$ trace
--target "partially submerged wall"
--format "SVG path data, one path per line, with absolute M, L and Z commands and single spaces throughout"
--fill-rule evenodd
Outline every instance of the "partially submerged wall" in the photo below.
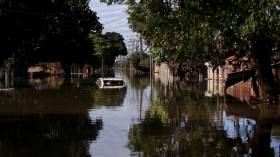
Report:
M 174 81 L 179 80 L 179 77 L 177 76 L 173 76 L 173 72 L 169 66 L 168 63 L 162 63 L 159 65 L 155 65 L 154 69 L 154 73 L 155 79 L 161 79 L 162 83 L 167 84 Z

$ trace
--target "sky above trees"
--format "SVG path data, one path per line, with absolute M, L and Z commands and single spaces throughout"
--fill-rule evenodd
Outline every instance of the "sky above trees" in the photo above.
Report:
M 126 12 L 127 6 L 125 5 L 120 5 L 116 4 L 108 5 L 104 3 L 101 3 L 100 0 L 91 0 L 89 6 L 90 4 L 90 8 L 94 11 L 97 12 L 97 16 L 101 19 L 99 19 L 100 23 L 102 23 L 104 28 L 103 31 L 103 33 L 110 32 L 116 32 L 122 35 L 125 40 L 126 45 L 130 45 L 129 44 L 130 39 L 132 39 L 136 38 L 136 33 L 135 33 L 129 28 L 128 23 L 128 19 L 127 21 L 128 15 Z

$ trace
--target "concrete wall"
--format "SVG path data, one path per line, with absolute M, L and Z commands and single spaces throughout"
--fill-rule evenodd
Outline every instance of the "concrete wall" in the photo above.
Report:
M 167 63 L 162 63 L 158 66 L 157 64 L 154 68 L 154 73 L 155 79 L 161 79 L 162 83 L 166 84 L 166 85 L 170 82 L 172 82 L 180 79 L 178 78 L 180 77 L 174 76 L 173 75 L 173 71 L 172 71 Z
M 205 65 L 207 68 L 207 77 L 206 75 L 204 79 L 209 80 L 216 80 L 223 81 L 227 79 L 227 75 L 234 72 L 234 67 L 233 69 L 232 65 L 226 65 L 222 67 L 221 66 L 217 68 L 214 71 L 213 68 L 209 63 L 205 63 Z

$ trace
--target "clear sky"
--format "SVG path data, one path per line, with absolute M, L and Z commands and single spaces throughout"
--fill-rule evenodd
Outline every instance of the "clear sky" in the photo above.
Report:
M 102 23 L 104 28 L 103 33 L 108 32 L 115 32 L 119 33 L 124 36 L 125 42 L 128 46 L 129 44 L 130 39 L 135 39 L 136 37 L 136 33 L 132 32 L 130 28 L 128 26 L 128 19 L 127 21 L 128 16 L 125 12 L 128 6 L 115 4 L 111 5 L 108 5 L 104 3 L 100 3 L 99 0 L 91 0 L 90 2 L 90 6 L 93 11 L 97 12 L 97 16 L 101 19 L 99 19 L 100 23 Z

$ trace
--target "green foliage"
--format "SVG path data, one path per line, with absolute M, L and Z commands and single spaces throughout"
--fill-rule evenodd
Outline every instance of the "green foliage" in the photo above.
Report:
M 136 68 L 137 67 L 139 66 L 140 60 L 140 53 L 138 52 L 134 52 L 136 53 L 132 53 L 130 57 L 130 59 L 132 66 Z
M 279 25 L 280 15 L 280 4 L 278 0 L 260 1 L 246 1 L 242 0 L 232 1 L 208 1 L 186 0 L 175 1 L 175 0 L 168 1 L 162 0 L 147 0 L 143 1 L 126 3 L 130 5 L 128 10 L 130 27 L 141 35 L 150 46 L 154 57 L 158 60 L 162 61 L 166 60 L 178 62 L 186 62 L 186 60 L 195 60 L 196 62 L 191 64 L 198 64 L 210 61 L 216 66 L 223 64 L 222 60 L 228 55 L 231 50 L 242 52 L 250 51 L 252 42 L 263 38 L 271 40 L 274 48 L 279 47 L 279 39 L 280 29 Z M 111 2 L 125 3 L 121 0 Z
M 130 55 L 130 60 L 132 65 L 135 69 L 140 70 L 146 71 L 149 70 L 149 57 L 146 53 L 142 52 L 135 52 Z
M 103 38 L 102 36 L 95 34 L 90 34 L 89 36 L 89 40 L 91 40 L 93 42 L 94 46 L 94 55 L 98 56 L 100 58 L 106 57 L 105 58 L 109 55 L 108 50 L 110 47 L 110 43 Z
M 226 57 L 236 53 L 243 55 L 248 54 L 250 60 L 253 68 L 257 73 L 257 78 L 264 95 L 259 95 L 262 97 L 271 96 L 276 97 L 276 90 L 272 72 L 266 69 L 271 69 L 271 56 L 273 51 L 279 52 L 280 30 L 279 24 L 280 18 L 280 0 L 260 0 L 256 1 L 240 0 L 215 1 L 195 0 L 141 0 L 133 3 L 129 3 L 129 11 L 128 9 L 130 27 L 135 31 L 139 33 L 150 46 L 151 51 L 157 62 L 166 61 L 172 63 L 181 65 L 186 64 L 186 67 L 190 67 L 194 70 L 204 65 L 205 62 L 210 62 L 213 68 L 223 65 Z M 190 69 L 179 66 L 180 73 L 189 73 L 184 69 Z
M 108 32 L 103 35 L 101 34 L 92 33 L 90 34 L 88 39 L 90 40 L 94 48 L 93 53 L 94 51 L 93 55 L 98 56 L 99 59 L 103 59 L 105 65 L 110 66 L 114 65 L 116 57 L 120 55 L 125 55 L 127 54 L 127 50 L 125 45 L 123 37 L 119 34 L 114 32 Z
M 100 2 L 106 3 L 110 5 L 114 3 L 116 3 L 120 4 L 124 2 L 124 0 L 100 0 Z
M 1 23 L 0 28 L 0 41 L 1 59 L 4 59 L 14 54 L 17 62 L 21 68 L 30 66 L 39 61 L 59 61 L 64 65 L 70 63 L 88 63 L 92 61 L 91 52 L 91 45 L 87 40 L 88 34 L 91 32 L 100 32 L 102 28 L 95 13 L 89 7 L 89 0 L 68 0 L 64 1 L 58 0 L 42 0 L 38 1 L 34 0 L 6 0 L 1 2 L 0 15 L 0 19 Z
M 120 55 L 124 55 L 123 56 L 127 55 L 127 49 L 125 45 L 123 36 L 118 33 L 114 32 L 106 32 L 104 35 L 104 37 L 111 45 L 109 49 L 110 54 L 115 60 L 115 56 L 116 57 Z
M 91 104 L 95 107 L 99 107 L 103 106 L 110 107 L 115 107 L 119 106 L 123 103 L 124 99 L 125 96 L 127 91 L 126 88 L 122 88 L 124 89 L 113 89 L 99 90 L 95 90 L 92 92 L 93 104 Z

